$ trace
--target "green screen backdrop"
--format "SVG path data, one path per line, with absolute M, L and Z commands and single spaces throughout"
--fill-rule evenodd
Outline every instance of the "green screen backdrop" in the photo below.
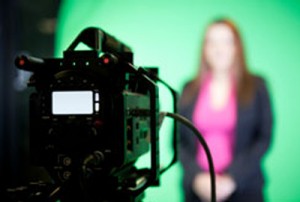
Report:
M 57 29 L 56 48 L 56 55 L 60 56 L 80 31 L 89 26 L 99 27 L 129 45 L 134 50 L 134 64 L 144 66 L 159 66 L 159 76 L 180 92 L 185 82 L 192 78 L 196 71 L 198 63 L 201 43 L 206 25 L 215 18 L 225 16 L 235 21 L 240 29 L 245 46 L 246 57 L 251 71 L 266 78 L 271 95 L 275 121 L 273 138 L 270 150 L 263 160 L 263 165 L 267 181 L 264 192 L 268 202 L 293 202 L 300 201 L 300 150 L 300 92 L 300 1 L 294 0 L 251 0 L 247 1 L 233 0 L 99 0 L 63 0 L 61 6 Z M 181 167 L 178 163 L 161 177 L 161 186 L 147 189 L 144 201 L 148 202 L 183 201 L 183 194 L 181 189 L 182 171 Z M 160 132 L 161 165 L 166 165 L 172 156 L 171 139 L 171 120 L 165 120 Z M 160 111 L 172 111 L 172 100 L 167 90 L 160 88 Z M 139 159 L 138 165 L 142 166 L 148 163 L 149 155 Z

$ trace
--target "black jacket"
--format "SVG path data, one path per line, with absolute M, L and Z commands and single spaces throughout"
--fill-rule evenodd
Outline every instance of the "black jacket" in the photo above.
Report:
M 261 168 L 261 160 L 269 146 L 272 130 L 272 115 L 268 91 L 262 78 L 255 77 L 255 91 L 253 99 L 248 105 L 244 106 L 238 103 L 235 147 L 233 161 L 226 172 L 232 176 L 237 184 L 237 192 L 243 193 L 250 192 L 262 192 L 264 180 Z M 195 137 L 187 127 L 181 125 L 179 126 L 180 136 L 180 152 L 179 157 L 184 170 L 184 174 L 183 185 L 185 193 L 185 197 L 186 201 L 199 201 L 193 192 L 192 188 L 192 184 L 195 177 L 201 170 L 196 161 L 196 156 L 197 150 L 195 142 L 197 141 Z M 189 105 L 179 106 L 179 113 L 192 121 L 192 115 L 194 110 L 197 94 Z

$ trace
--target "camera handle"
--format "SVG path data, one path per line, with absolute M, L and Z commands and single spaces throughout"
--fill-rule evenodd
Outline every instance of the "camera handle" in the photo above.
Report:
M 131 54 L 131 49 L 126 45 L 118 40 L 114 37 L 108 34 L 99 28 L 94 27 L 91 27 L 84 29 L 76 38 L 67 49 L 67 51 L 74 51 L 77 46 L 79 43 L 83 43 L 94 50 L 98 51 L 98 52 L 102 51 L 103 52 L 108 52 L 119 55 L 121 53 L 130 52 Z

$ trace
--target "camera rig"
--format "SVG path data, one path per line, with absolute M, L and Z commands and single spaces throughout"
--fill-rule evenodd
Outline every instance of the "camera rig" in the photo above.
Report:
M 25 201 L 58 201 L 64 202 L 79 201 L 93 202 L 104 201 L 141 201 L 144 191 L 148 186 L 159 186 L 159 121 L 158 88 L 154 80 L 147 76 L 143 68 L 137 68 L 133 65 L 133 54 L 129 47 L 98 28 L 87 28 L 81 32 L 64 53 L 63 58 L 48 58 L 42 59 L 23 55 L 18 57 L 15 62 L 18 68 L 34 72 L 27 85 L 35 87 L 35 92 L 30 95 L 30 154 L 32 164 L 46 168 L 53 181 L 42 194 L 31 194 Z M 150 150 L 151 162 L 150 168 L 137 169 L 134 164 L 138 158 Z M 74 50 L 81 43 L 86 44 L 92 50 Z

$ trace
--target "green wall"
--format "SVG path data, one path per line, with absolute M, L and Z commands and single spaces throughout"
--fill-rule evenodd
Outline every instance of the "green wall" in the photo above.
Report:
M 61 8 L 57 34 L 57 56 L 61 56 L 62 52 L 81 30 L 89 26 L 96 26 L 101 28 L 131 46 L 134 51 L 135 65 L 160 66 L 160 76 L 180 92 L 183 84 L 195 74 L 199 58 L 199 48 L 205 27 L 215 17 L 226 16 L 232 18 L 238 25 L 241 31 L 245 46 L 248 63 L 252 72 L 262 75 L 267 79 L 273 106 L 275 118 L 274 136 L 271 148 L 265 158 L 263 163 L 267 180 L 265 192 L 267 201 L 276 202 L 300 201 L 300 173 L 298 169 L 300 165 L 299 149 L 300 135 L 300 122 L 298 117 L 300 113 L 300 97 L 299 88 L 300 80 L 300 1 L 292 0 L 250 0 L 246 1 L 234 0 L 107 0 L 64 0 Z M 179 163 L 162 176 L 160 188 L 147 188 L 145 201 L 173 201 L 171 202 L 182 201 L 182 193 L 180 186 L 182 172 Z M 161 140 L 161 154 L 162 164 L 166 164 L 171 156 L 171 122 L 167 120 L 160 132 Z M 167 90 L 160 88 L 161 111 L 171 111 L 171 100 Z M 144 165 L 148 157 L 140 158 L 140 165 Z

